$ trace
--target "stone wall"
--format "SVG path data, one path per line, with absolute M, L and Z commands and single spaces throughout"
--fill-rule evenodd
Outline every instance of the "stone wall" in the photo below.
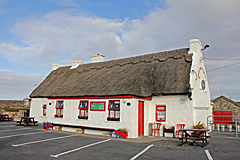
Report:
M 227 98 L 223 96 L 221 96 L 219 97 L 214 100 L 213 101 L 213 111 L 232 111 L 232 114 L 235 116 L 239 116 L 240 118 L 240 106 L 238 102 L 235 102 L 230 99 Z

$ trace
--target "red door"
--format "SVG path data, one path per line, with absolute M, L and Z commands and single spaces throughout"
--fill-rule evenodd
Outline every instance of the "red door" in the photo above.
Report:
M 138 135 L 144 135 L 144 101 L 139 101 L 138 104 Z

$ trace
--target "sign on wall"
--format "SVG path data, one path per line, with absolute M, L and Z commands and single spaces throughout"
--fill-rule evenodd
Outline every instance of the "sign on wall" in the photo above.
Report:
M 105 101 L 103 102 L 104 101 L 99 102 L 101 101 L 97 102 L 91 102 L 90 105 L 90 111 L 105 111 Z
M 25 98 L 23 99 L 24 103 L 24 107 L 29 107 L 30 105 L 30 100 L 27 98 Z

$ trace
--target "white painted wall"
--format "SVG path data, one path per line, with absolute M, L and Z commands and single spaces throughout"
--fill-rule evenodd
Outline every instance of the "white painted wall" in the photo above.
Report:
M 146 109 L 149 109 L 148 115 L 146 116 L 147 124 L 144 125 L 147 126 L 147 127 L 145 131 L 145 135 L 149 134 L 148 133 L 148 124 L 150 123 L 154 123 L 156 118 L 156 105 L 166 105 L 166 122 L 162 122 L 160 134 L 162 137 L 162 128 L 164 124 L 167 128 L 168 128 L 172 126 L 175 126 L 175 129 L 177 124 L 182 123 L 186 124 L 187 129 L 188 128 L 191 127 L 194 121 L 193 113 L 194 111 L 191 101 L 189 100 L 187 96 L 181 95 L 177 95 L 175 96 L 154 96 L 152 100 L 152 101 L 144 103 L 148 105 L 145 105 Z
M 190 79 L 190 83 L 192 91 L 192 100 L 194 111 L 194 115 L 195 119 L 194 120 L 194 124 L 197 124 L 199 121 L 203 123 L 207 124 L 207 116 L 211 115 L 212 113 L 210 102 L 210 91 L 207 76 L 205 67 L 203 59 L 202 48 L 202 43 L 197 39 L 193 39 L 189 41 L 190 47 L 189 54 L 193 54 L 192 66 L 191 68 Z M 202 88 L 202 84 L 201 84 L 204 79 L 205 83 L 205 89 Z
M 87 126 L 102 128 L 109 128 L 113 129 L 126 128 L 129 132 L 129 138 L 136 138 L 138 135 L 135 133 L 133 133 L 137 130 L 137 126 L 134 120 L 135 120 L 137 116 L 137 112 L 135 112 L 136 106 L 133 105 L 135 105 L 137 100 L 133 99 L 127 99 L 127 102 L 131 102 L 131 106 L 127 106 L 127 103 L 123 103 L 123 101 L 121 98 L 120 102 L 120 121 L 107 121 L 108 113 L 108 100 L 99 99 L 95 99 L 89 100 L 89 105 L 91 101 L 105 101 L 106 103 L 106 110 L 104 111 L 90 111 L 89 107 L 88 120 L 84 119 L 78 119 L 78 115 L 79 111 L 78 108 L 80 100 L 64 100 L 63 118 L 53 117 L 56 113 L 56 108 L 55 110 L 57 100 L 49 100 L 45 98 L 32 98 L 30 112 L 30 116 L 35 117 L 35 119 L 39 121 L 40 123 L 45 122 L 49 122 L 74 125 Z M 46 116 L 43 116 L 43 111 L 42 106 L 47 103 L 47 112 Z M 51 103 L 51 105 L 48 104 Z M 63 99 L 58 99 L 61 100 Z M 110 99 L 113 100 L 115 99 Z

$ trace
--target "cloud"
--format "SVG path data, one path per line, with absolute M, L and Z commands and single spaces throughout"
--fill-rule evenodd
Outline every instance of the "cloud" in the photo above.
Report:
M 14 99 L 22 99 L 29 96 L 30 92 L 35 88 L 34 84 L 38 84 L 42 81 L 45 76 L 46 75 L 36 74 L 21 74 L 10 70 L 6 70 L 0 69 L 0 95 L 1 95 L 0 99 L 9 99 L 9 97 L 14 97 Z
M 18 21 L 12 31 L 20 38 L 21 44 L 8 43 L 4 43 L 0 44 L 0 53 L 13 60 L 25 59 L 27 60 L 44 59 L 47 57 L 50 59 L 55 59 L 58 57 L 82 58 L 83 57 L 95 54 L 98 52 L 104 52 L 107 54 L 114 52 L 115 48 L 118 48 L 121 43 L 120 37 L 117 35 L 123 32 L 124 23 L 119 20 L 112 20 L 103 18 L 93 17 L 74 16 L 69 14 L 69 13 L 65 11 L 63 12 L 54 12 L 46 14 L 40 19 L 31 19 L 24 21 Z M 19 56 L 12 56 L 16 54 Z
M 188 47 L 188 41 L 193 38 L 199 38 L 203 44 L 210 44 L 210 48 L 204 51 L 204 57 L 213 58 L 239 58 L 240 21 L 238 16 L 240 12 L 238 8 L 240 1 L 236 0 L 226 1 L 228 0 L 204 0 L 198 1 L 180 0 L 166 0 L 166 8 L 156 8 L 142 19 L 110 19 L 90 15 L 82 14 L 82 10 L 66 10 L 55 12 L 49 12 L 39 18 L 30 18 L 23 21 L 17 21 L 14 28 L 11 29 L 12 33 L 18 36 L 18 41 L 10 43 L 4 42 L 0 43 L 0 54 L 12 60 L 29 61 L 33 63 L 37 63 L 48 60 L 46 63 L 54 63 L 63 59 L 69 62 L 75 59 L 81 60 L 87 62 L 91 61 L 89 57 L 98 53 L 104 54 L 106 59 L 112 59 L 132 56 L 177 48 Z M 216 96 L 226 93 L 226 97 L 232 91 L 231 97 L 240 100 L 239 95 L 240 91 L 239 87 L 233 89 L 233 86 L 237 86 L 238 82 L 236 80 L 240 78 L 238 71 L 239 65 L 207 73 L 211 89 L 212 98 L 216 98 Z M 208 70 L 223 66 L 232 62 L 218 62 L 209 60 L 205 63 Z M 75 5 L 74 1 L 62 1 L 69 5 Z

